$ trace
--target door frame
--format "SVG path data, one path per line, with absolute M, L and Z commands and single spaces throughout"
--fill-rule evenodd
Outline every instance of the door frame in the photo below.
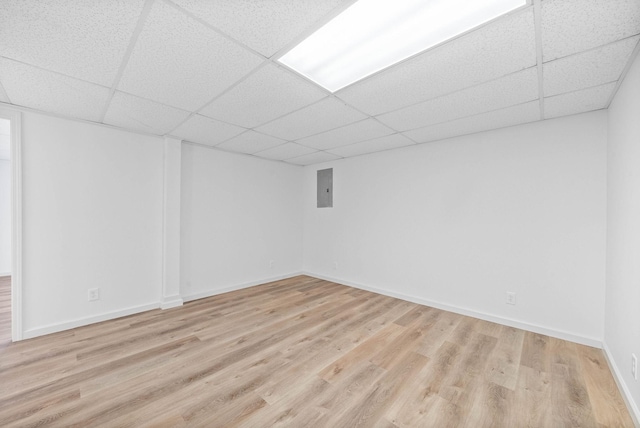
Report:
M 22 299 L 22 201 L 22 163 L 21 112 L 7 108 L 0 104 L 0 118 L 10 120 L 10 143 L 11 191 L 11 238 L 12 260 L 11 283 L 11 319 L 12 341 L 19 341 L 23 339 L 22 310 L 23 312 Z

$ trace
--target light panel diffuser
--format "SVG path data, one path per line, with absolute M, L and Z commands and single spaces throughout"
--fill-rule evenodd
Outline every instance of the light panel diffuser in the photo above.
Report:
M 495 18 L 526 5 L 529 0 L 359 0 L 339 15 L 280 58 L 280 62 L 333 92 L 422 51 L 455 37 Z

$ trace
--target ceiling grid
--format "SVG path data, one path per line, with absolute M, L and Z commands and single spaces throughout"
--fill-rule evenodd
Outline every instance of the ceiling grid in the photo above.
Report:
M 4 0 L 0 13 L 0 103 L 160 136 L 170 136 L 217 149 L 303 165 L 398 148 L 493 129 L 607 108 L 630 64 L 640 49 L 640 2 L 636 0 L 531 0 L 528 5 L 363 79 L 332 94 L 277 61 L 283 54 L 354 3 L 354 0 L 273 0 L 265 3 L 246 0 L 112 0 L 108 2 L 77 2 L 73 0 Z
M 540 118 L 542 121 L 545 117 L 544 112 L 544 97 L 543 74 L 543 55 L 541 21 L 541 0 L 533 0 L 536 41 L 536 58 L 538 81 L 538 91 L 540 111 Z

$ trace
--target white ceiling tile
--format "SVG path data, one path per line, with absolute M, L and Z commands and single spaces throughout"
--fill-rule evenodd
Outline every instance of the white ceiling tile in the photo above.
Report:
M 171 132 L 171 135 L 196 143 L 214 146 L 240 134 L 246 129 L 225 123 L 203 116 L 195 114 L 187 120 L 187 121 Z
M 410 131 L 403 134 L 415 141 L 422 143 L 468 134 L 495 129 L 536 121 L 540 119 L 539 101 L 535 101 L 524 104 L 460 119 Z
M 327 152 L 320 151 L 297 157 L 291 159 L 287 159 L 286 162 L 299 165 L 308 165 L 330 161 L 340 159 L 340 157 L 336 155 Z
M 1 81 L 0 82 L 0 102 L 10 103 L 10 101 L 5 91 Z
M 287 140 L 295 140 L 339 127 L 366 118 L 366 116 L 332 97 L 328 97 L 323 100 L 257 128 L 260 131 Z
M 249 130 L 218 145 L 217 148 L 235 152 L 251 154 L 275 147 L 285 143 L 286 141 L 273 137 L 253 131 Z
M 202 110 L 200 114 L 249 128 L 253 128 L 317 101 L 326 96 L 326 93 L 314 85 L 295 75 L 272 64 L 268 64 L 257 71 Z
M 294 143 L 286 143 L 279 146 L 259 152 L 253 154 L 257 156 L 268 159 L 279 160 L 283 160 L 315 152 L 316 150 Z
M 545 63 L 543 67 L 544 91 L 545 97 L 595 86 L 618 80 L 628 61 L 640 37 L 633 37 L 593 50 Z
M 616 86 L 616 82 L 615 82 L 591 88 L 550 97 L 544 99 L 544 108 L 545 118 L 551 118 L 575 114 L 606 108 L 610 98 Z
M 377 115 L 443 95 L 536 65 L 536 54 L 534 24 L 532 8 L 528 8 L 522 12 L 502 18 L 466 35 L 420 55 L 361 82 L 337 92 L 339 97 L 360 110 L 373 115 Z
M 380 121 L 397 130 L 402 131 L 423 127 L 464 117 L 499 109 L 537 99 L 539 94 L 537 69 L 533 67 L 526 70 L 509 75 L 495 80 L 392 112 L 377 117 Z
M 413 141 L 402 135 L 398 134 L 394 134 L 370 140 L 336 148 L 330 150 L 327 152 L 343 157 L 349 157 L 392 149 L 416 144 Z
M 184 8 L 199 18 L 255 50 L 268 57 L 272 55 L 303 33 L 312 25 L 317 22 L 339 5 L 350 2 L 343 0 L 325 0 L 321 1 L 313 0 L 274 0 L 266 1 L 244 0 L 173 0 L 173 2 Z
M 309 137 L 297 140 L 298 143 L 303 145 L 321 150 L 347 145 L 394 133 L 395 131 L 373 119 L 365 119 L 365 120 L 348 125 L 326 132 Z
M 542 3 L 542 11 L 541 30 L 543 46 L 543 57 L 545 62 L 599 46 L 640 33 L 640 1 L 636 0 L 547 0 Z
M 104 87 L 6 59 L 0 57 L 0 79 L 12 103 L 18 105 L 49 112 L 54 112 L 62 115 L 94 121 L 98 121 L 107 102 L 109 94 L 109 89 Z
M 117 73 L 133 33 L 143 6 L 143 0 L 78 1 L 74 0 L 3 0 L 0 9 L 0 55 L 105 86 L 111 86 Z
M 200 108 L 213 98 L 252 70 L 261 62 L 262 58 L 240 47 L 199 22 L 187 16 L 173 7 L 158 0 L 153 6 L 131 55 L 118 87 L 120 90 L 165 104 L 192 111 Z
M 187 118 L 190 113 L 186 111 L 167 106 L 148 100 L 128 94 L 116 91 L 109 106 L 104 119 L 104 123 L 128 129 L 136 130 L 161 135 L 166 134 Z

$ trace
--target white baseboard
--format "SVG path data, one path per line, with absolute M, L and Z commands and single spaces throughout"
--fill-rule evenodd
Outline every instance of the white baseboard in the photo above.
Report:
M 603 344 L 603 349 L 605 357 L 618 387 L 621 392 L 634 423 L 636 427 L 640 427 L 640 410 L 637 403 L 634 402 L 630 391 L 623 377 L 619 368 L 615 362 L 610 350 L 605 341 Z
M 66 322 L 54 324 L 27 330 L 23 332 L 23 339 L 28 339 L 48 334 L 54 333 L 79 327 L 91 324 L 118 318 L 150 310 L 159 308 L 159 303 L 150 303 L 152 304 L 141 305 L 110 312 Z
M 160 308 L 163 309 L 168 309 L 181 306 L 183 305 L 183 300 L 179 294 L 175 294 L 177 295 L 167 297 L 162 299 L 160 303 Z
M 440 309 L 447 311 L 488 321 L 557 338 L 597 348 L 602 348 L 602 340 L 595 338 L 582 336 L 560 330 L 552 329 L 545 327 L 485 313 L 470 309 L 464 308 L 405 294 L 352 282 L 324 275 L 311 272 L 303 272 L 303 274 L 325 280 L 338 283 L 411 302 Z
M 293 272 L 291 273 L 262 279 L 243 283 L 207 291 L 184 295 L 182 297 L 185 302 L 196 300 L 216 295 L 251 287 L 267 283 L 290 278 L 305 274 L 302 272 Z
M 302 272 L 294 272 L 288 274 L 252 281 L 214 290 L 210 290 L 203 292 L 184 296 L 176 295 L 165 301 L 132 307 L 75 320 L 45 326 L 31 329 L 24 331 L 22 339 L 27 339 L 71 329 L 95 323 L 127 316 L 138 313 L 160 308 L 166 309 L 179 306 L 184 302 L 242 289 L 266 283 L 294 277 L 302 274 Z

